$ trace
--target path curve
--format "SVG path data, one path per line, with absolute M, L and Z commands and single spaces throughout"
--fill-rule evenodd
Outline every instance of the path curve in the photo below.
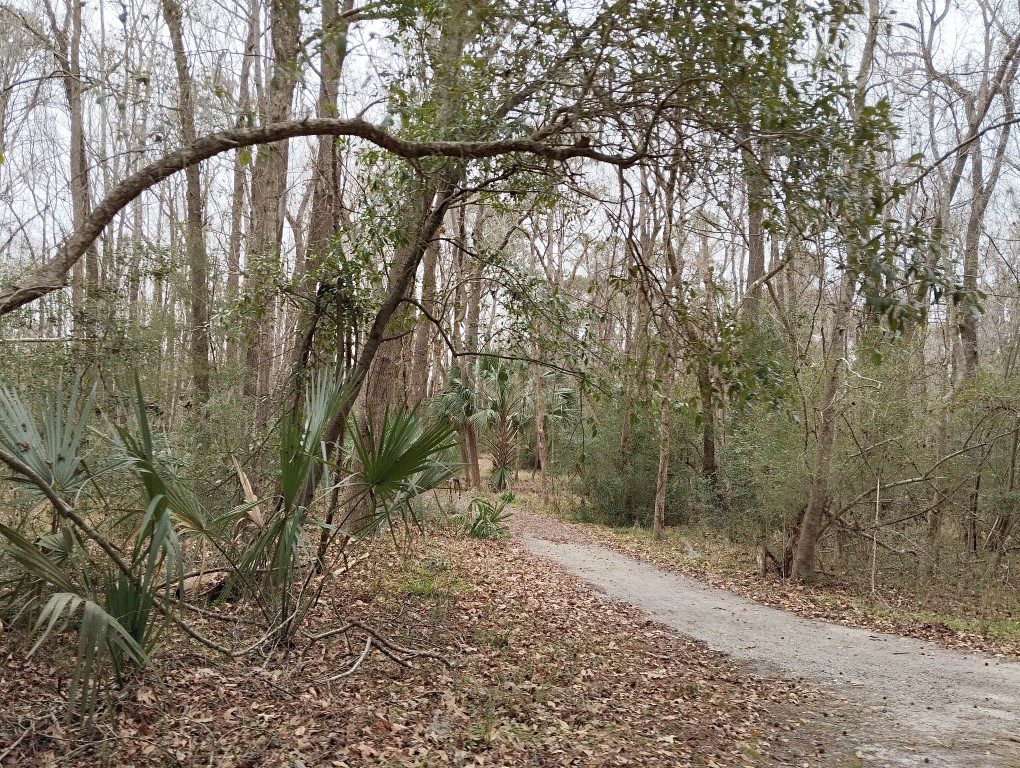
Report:
M 637 606 L 659 622 L 747 663 L 756 673 L 803 678 L 864 706 L 863 725 L 853 737 L 858 755 L 870 766 L 934 766 L 940 768 L 1020 768 L 1020 663 L 945 649 L 921 641 L 809 619 L 759 604 L 691 578 L 654 567 L 595 544 L 573 540 L 567 535 L 548 538 L 523 530 L 521 540 L 529 550 L 551 560 L 605 592 L 610 598 Z

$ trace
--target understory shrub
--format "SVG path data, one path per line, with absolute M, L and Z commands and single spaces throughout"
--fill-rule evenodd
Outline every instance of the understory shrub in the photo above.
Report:
M 658 408 L 653 418 L 632 410 L 628 448 L 629 460 L 625 462 L 621 450 L 621 437 L 625 410 L 617 401 L 594 406 L 584 440 L 567 444 L 564 455 L 577 469 L 575 488 L 580 500 L 576 514 L 583 519 L 614 526 L 651 525 L 659 461 Z M 694 420 L 683 410 L 674 416 L 671 431 L 673 445 L 666 498 L 666 517 L 668 525 L 695 520 L 698 514 L 695 473 L 691 465 L 691 442 Z
M 379 527 L 411 524 L 419 496 L 444 484 L 457 469 L 444 458 L 457 443 L 451 428 L 403 411 L 387 414 L 382 423 L 365 431 L 347 428 L 352 440 L 328 459 L 323 437 L 328 421 L 353 393 L 343 379 L 326 368 L 310 377 L 298 408 L 287 407 L 267 441 L 277 449 L 276 469 L 262 478 L 258 495 L 237 459 L 219 485 L 239 483 L 244 491 L 244 502 L 227 506 L 189 480 L 186 463 L 173 456 L 174 442 L 153 425 L 160 411 L 144 398 L 138 376 L 134 380 L 131 415 L 118 416 L 115 406 L 103 423 L 96 423 L 95 389 L 54 387 L 31 403 L 15 389 L 0 384 L 0 459 L 14 474 L 14 514 L 0 524 L 0 617 L 37 638 L 30 651 L 74 634 L 74 671 L 68 691 L 69 711 L 90 724 L 104 686 L 125 681 L 128 667 L 144 665 L 167 630 L 179 630 L 219 653 L 267 652 L 291 642 L 323 593 L 316 578 L 328 560 Z M 247 649 L 235 652 L 205 637 L 188 624 L 186 574 L 196 568 L 226 571 L 228 577 L 217 594 L 250 600 L 265 623 Z M 496 530 L 505 516 L 487 516 L 489 529 Z M 124 398 L 122 389 L 110 401 Z

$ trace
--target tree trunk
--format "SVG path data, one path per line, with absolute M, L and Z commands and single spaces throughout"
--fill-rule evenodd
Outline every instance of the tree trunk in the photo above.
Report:
M 981 142 L 977 139 L 971 147 L 972 168 L 971 174 L 974 197 L 969 215 L 964 244 L 963 285 L 965 291 L 975 302 L 977 296 L 979 261 L 979 245 L 984 216 Z M 960 320 L 960 331 L 962 350 L 962 373 L 964 380 L 969 380 L 976 374 L 978 361 L 978 319 L 976 308 L 965 307 Z
M 204 239 L 203 207 L 199 164 L 194 164 L 185 169 L 186 185 L 186 221 L 185 240 L 189 269 L 190 357 L 197 398 L 203 404 L 208 401 L 210 392 L 209 279 L 208 259 Z M 197 136 L 191 75 L 183 41 L 181 8 L 177 0 L 162 0 L 162 7 L 172 45 L 179 90 L 179 113 L 182 140 L 187 144 L 193 143 Z
M 288 166 L 288 140 L 260 145 L 252 170 L 251 183 L 251 216 L 248 236 L 246 288 L 252 296 L 255 315 L 246 338 L 245 360 L 249 374 L 245 382 L 245 393 L 255 399 L 255 428 L 265 422 L 272 376 L 272 323 L 275 317 L 275 298 L 265 278 L 280 269 Z M 296 83 L 298 56 L 301 51 L 299 5 L 298 0 L 270 0 L 270 23 L 273 52 L 272 73 L 269 81 L 265 117 L 267 122 L 286 121 L 290 116 Z
M 759 146 L 759 157 L 755 157 L 749 149 L 744 152 L 744 173 L 747 203 L 747 241 L 748 257 L 746 277 L 747 291 L 743 299 L 744 310 L 752 317 L 756 314 L 759 308 L 762 286 L 756 283 L 765 275 L 764 211 L 767 192 L 766 180 L 762 166 L 764 150 Z
M 544 391 L 541 368 L 534 364 L 535 388 L 534 407 L 536 454 L 538 469 L 537 475 L 541 489 L 542 502 L 548 504 L 550 498 L 549 487 L 548 462 L 548 450 L 547 437 L 545 429 L 545 414 Z
M 430 353 L 434 331 L 431 321 L 421 314 L 414 332 L 414 346 L 411 365 L 411 393 L 412 403 L 416 405 L 429 396 L 429 379 Z M 440 242 L 437 238 L 427 247 L 423 260 L 423 277 L 421 295 L 421 304 L 434 318 L 436 314 L 436 302 L 437 288 L 436 275 L 440 246 Z
M 715 496 L 718 491 L 718 468 L 716 452 L 716 421 L 714 389 L 711 374 L 710 366 L 705 356 L 701 354 L 696 367 L 696 375 L 702 409 L 702 440 L 703 458 L 702 465 L 703 475 L 709 492 Z
M 468 451 L 468 455 L 469 465 L 467 469 L 470 485 L 475 491 L 480 491 L 482 486 L 481 481 L 479 456 L 477 440 L 477 431 L 472 423 L 468 423 L 465 427 L 464 432 L 465 440 Z
M 306 261 L 301 282 L 301 291 L 304 297 L 296 324 L 290 366 L 298 371 L 308 363 L 316 325 L 323 310 L 324 288 L 327 284 L 320 273 L 323 259 L 328 253 L 340 221 L 340 159 L 334 137 L 319 136 L 317 142 L 311 182 L 312 194 L 311 207 L 307 230 Z M 338 116 L 340 79 L 347 51 L 349 26 L 347 16 L 353 7 L 353 0 L 342 0 L 342 7 L 334 0 L 325 0 L 322 5 L 322 30 L 320 84 L 317 107 L 317 116 L 327 118 Z M 295 386 L 299 386 L 300 376 L 293 376 Z
M 699 269 L 701 273 L 704 295 L 706 326 L 704 336 L 707 342 L 698 353 L 696 368 L 696 377 L 702 409 L 702 422 L 703 476 L 713 504 L 718 494 L 718 469 L 716 453 L 716 411 L 715 394 L 710 356 L 711 350 L 711 340 L 715 332 L 714 323 L 714 287 L 710 248 L 707 233 L 702 231 L 699 252 Z
M 998 565 L 1001 559 L 1005 554 L 1006 547 L 1013 524 L 1013 516 L 1017 506 L 1015 499 L 1016 486 L 1018 453 L 1020 453 L 1020 424 L 1011 432 L 1011 438 L 1007 480 L 1007 496 L 1006 509 L 997 515 L 988 536 L 988 545 L 996 554 L 996 565 Z
M 246 192 L 246 150 L 236 150 L 234 154 L 232 174 L 232 189 L 230 215 L 230 230 L 228 246 L 225 297 L 228 306 L 233 307 L 239 299 L 243 234 L 243 223 Z M 258 10 L 259 4 L 252 0 L 249 10 L 248 33 L 241 65 L 238 93 L 236 128 L 244 127 L 250 121 L 250 84 L 252 64 L 256 57 L 260 27 Z M 231 361 L 238 361 L 237 335 L 230 333 L 226 342 L 226 358 Z
M 854 278 L 849 270 L 843 270 L 840 280 L 828 347 L 824 356 L 824 389 L 818 415 L 815 465 L 810 487 L 808 505 L 800 528 L 791 574 L 793 578 L 802 581 L 810 579 L 815 569 L 816 548 L 820 539 L 824 514 L 828 504 L 830 469 L 837 431 L 838 412 L 836 399 L 841 379 L 840 373 L 846 346 L 846 340 L 854 287 Z
M 63 83 L 68 106 L 70 161 L 70 191 L 73 224 L 76 230 L 82 226 L 92 210 L 92 204 L 85 139 L 83 96 L 85 83 L 80 64 L 82 25 L 82 3 L 72 2 L 67 4 L 67 16 L 63 27 L 57 26 L 52 8 L 47 4 L 48 14 L 51 20 L 51 30 L 56 44 L 52 50 L 63 73 Z M 72 306 L 76 314 L 75 323 L 88 318 L 81 313 L 86 309 L 86 300 L 94 297 L 99 284 L 99 257 L 94 241 L 85 252 L 83 262 L 76 262 L 72 274 Z M 92 336 L 92 330 L 87 323 L 83 334 Z
M 671 367 L 667 365 L 660 412 L 659 440 L 659 458 L 653 514 L 653 537 L 657 540 L 661 540 L 665 534 L 664 520 L 666 497 L 668 482 L 668 472 L 671 455 L 670 422 L 671 408 L 672 374 Z

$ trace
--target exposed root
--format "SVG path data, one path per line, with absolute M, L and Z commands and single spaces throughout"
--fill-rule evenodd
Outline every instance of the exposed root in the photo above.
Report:
M 403 647 L 386 638 L 375 629 L 357 621 L 352 621 L 340 627 L 312 635 L 308 635 L 308 641 L 299 658 L 302 662 L 309 651 L 317 642 L 341 635 L 349 640 L 350 633 L 358 631 L 364 633 L 366 637 L 364 646 L 358 657 L 348 669 L 324 679 L 326 683 L 352 676 L 367 658 L 373 646 L 382 654 L 402 667 L 409 668 L 413 659 L 424 658 L 432 659 L 448 667 L 453 667 L 452 663 L 440 654 L 422 649 Z

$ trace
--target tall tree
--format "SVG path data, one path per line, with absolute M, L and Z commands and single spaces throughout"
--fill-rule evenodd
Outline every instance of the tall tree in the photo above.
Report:
M 190 345 L 192 373 L 199 403 L 207 402 L 210 394 L 210 347 L 209 308 L 210 298 L 208 257 L 205 244 L 203 203 L 200 168 L 195 164 L 185 169 L 186 191 L 185 195 L 186 211 L 185 238 L 189 273 Z M 183 39 L 182 12 L 178 0 L 161 0 L 163 12 L 171 42 L 177 78 L 179 98 L 178 110 L 182 143 L 191 144 L 197 139 L 196 116 L 192 78 Z
M 251 172 L 251 208 L 246 267 L 246 290 L 251 294 L 253 315 L 246 341 L 245 358 L 249 373 L 245 383 L 246 394 L 256 399 L 255 426 L 264 424 L 274 372 L 273 332 L 276 300 L 271 283 L 280 269 L 287 192 L 289 145 L 287 140 L 260 145 Z M 269 25 L 273 54 L 262 119 L 268 123 L 283 122 L 290 118 L 300 66 L 301 43 L 300 4 L 297 0 L 270 0 Z

